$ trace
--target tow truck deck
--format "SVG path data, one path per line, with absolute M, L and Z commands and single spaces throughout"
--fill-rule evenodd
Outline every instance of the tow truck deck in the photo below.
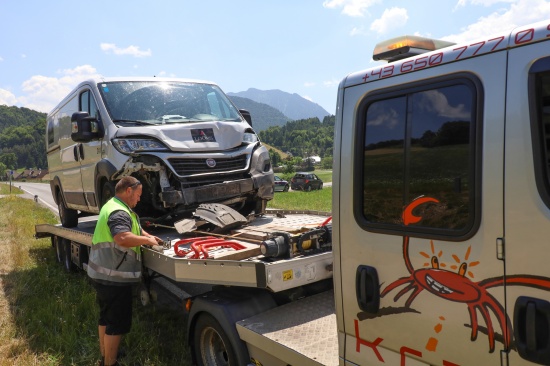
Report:
M 330 214 L 325 212 L 270 210 L 267 214 L 258 217 L 244 226 L 236 228 L 226 235 L 202 232 L 192 232 L 182 235 L 167 227 L 147 227 L 146 230 L 171 244 L 155 248 L 144 247 L 142 253 L 143 264 L 153 282 L 181 300 L 186 300 L 190 296 L 180 289 L 183 283 L 207 284 L 232 289 L 245 288 L 262 290 L 274 294 L 288 292 L 300 294 L 302 289 L 317 283 L 330 281 L 332 277 L 332 250 L 326 250 L 284 257 L 266 257 L 260 251 L 259 243 L 275 234 L 298 235 L 313 229 L 326 222 Z M 312 296 L 304 295 L 291 295 L 305 298 L 244 317 L 235 319 L 236 333 L 247 345 L 251 360 L 255 357 L 272 357 L 276 365 L 282 359 L 281 365 L 338 365 L 336 321 L 332 289 L 327 291 L 325 286 L 320 293 Z M 71 229 L 59 225 L 41 224 L 35 227 L 36 237 L 52 237 L 52 245 L 70 248 L 70 259 L 74 265 L 86 270 L 86 263 L 96 221 L 80 222 L 78 227 Z M 242 245 L 242 249 L 236 250 L 226 246 L 215 247 L 206 254 L 200 253 L 200 258 L 191 258 L 192 250 L 189 239 L 217 236 Z M 268 354 L 281 355 L 274 358 Z

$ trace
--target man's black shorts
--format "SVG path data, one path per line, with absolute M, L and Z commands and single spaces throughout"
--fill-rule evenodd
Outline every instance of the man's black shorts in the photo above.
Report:
M 106 326 L 106 335 L 121 335 L 130 332 L 132 317 L 132 285 L 114 286 L 101 284 L 97 282 L 93 282 L 97 293 L 97 303 L 99 304 L 100 312 L 98 325 L 102 326 Z

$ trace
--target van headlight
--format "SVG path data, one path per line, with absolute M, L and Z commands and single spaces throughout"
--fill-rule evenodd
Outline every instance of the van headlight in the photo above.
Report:
M 258 138 L 256 134 L 254 133 L 244 133 L 243 138 L 243 143 L 254 143 L 258 141 Z
M 116 138 L 112 140 L 112 142 L 114 147 L 120 152 L 124 154 L 128 154 L 136 152 L 164 151 L 170 150 L 165 145 L 158 141 L 154 139 L 130 139 Z

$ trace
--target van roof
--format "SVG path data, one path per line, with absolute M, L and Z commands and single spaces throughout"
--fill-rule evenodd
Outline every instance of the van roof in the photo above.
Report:
M 340 88 L 372 82 L 382 79 L 399 75 L 427 68 L 458 61 L 490 53 L 504 50 L 532 43 L 548 40 L 550 33 L 550 20 L 540 22 L 515 28 L 509 32 L 498 35 L 489 36 L 478 40 L 450 46 L 408 58 L 402 59 L 394 62 L 381 64 L 377 66 L 350 74 L 340 83 Z

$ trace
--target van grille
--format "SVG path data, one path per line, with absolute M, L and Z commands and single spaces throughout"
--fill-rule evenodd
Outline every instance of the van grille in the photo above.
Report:
M 196 174 L 219 173 L 245 169 L 247 165 L 247 160 L 248 154 L 242 155 L 230 158 L 218 158 L 214 159 L 217 164 L 213 167 L 209 167 L 206 162 L 208 158 L 172 158 L 168 159 L 174 170 L 179 176 L 187 176 Z

